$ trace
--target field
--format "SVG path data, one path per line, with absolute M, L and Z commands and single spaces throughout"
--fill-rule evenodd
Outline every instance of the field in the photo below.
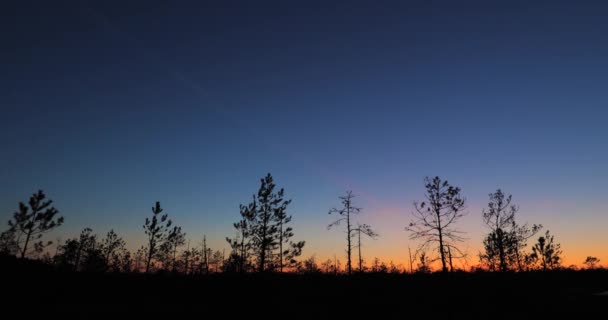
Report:
M 96 274 L 61 272 L 43 264 L 3 257 L 1 281 L 6 304 L 14 307 L 37 306 L 36 310 L 51 314 L 73 313 L 90 316 L 95 314 L 118 315 L 126 312 L 175 314 L 187 311 L 206 317 L 260 316 L 274 318 L 352 316 L 377 318 L 385 315 L 421 319 L 542 319 L 570 317 L 576 319 L 605 314 L 608 303 L 608 297 L 597 294 L 608 290 L 608 272 L 604 270 L 586 271 L 572 271 L 498 274 L 494 273 L 466 273 L 418 275 L 368 274 L 349 276 L 340 275 L 306 274 L 233 275 L 225 274 L 201 276 L 126 274 Z

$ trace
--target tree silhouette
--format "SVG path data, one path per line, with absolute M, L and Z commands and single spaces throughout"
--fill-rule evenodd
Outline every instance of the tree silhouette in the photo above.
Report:
M 121 252 L 120 256 L 114 258 L 114 260 L 116 264 L 112 266 L 115 271 L 118 272 L 131 272 L 133 268 L 133 259 L 132 259 L 130 251 L 126 250 L 121 250 Z
M 533 262 L 530 254 L 526 253 L 524 250 L 527 245 L 528 239 L 532 237 L 536 234 L 542 229 L 542 224 L 533 224 L 531 228 L 526 224 L 522 225 L 523 226 L 518 226 L 514 229 L 515 233 L 516 243 L 515 250 L 515 258 L 518 269 L 520 272 L 528 269 Z
M 482 211 L 484 223 L 490 228 L 490 233 L 485 237 L 483 242 L 485 251 L 480 257 L 481 261 L 487 265 L 490 270 L 499 270 L 503 272 L 515 267 L 519 266 L 520 252 L 523 248 L 527 239 L 537 233 L 543 226 L 534 224 L 531 230 L 526 225 L 520 226 L 515 222 L 515 215 L 518 211 L 518 207 L 512 204 L 512 195 L 506 196 L 499 188 L 496 192 L 489 195 L 490 199 L 488 207 Z
M 206 241 L 206 237 L 204 234 L 203 239 L 203 240 L 201 244 L 201 261 L 199 267 L 201 273 L 201 275 L 204 270 L 205 274 L 209 274 L 209 267 L 210 253 L 211 249 L 207 247 Z
M 287 226 L 291 221 L 293 216 L 287 215 L 286 211 L 287 205 L 291 204 L 291 200 L 286 200 L 281 203 L 281 205 L 276 207 L 273 213 L 278 230 L 278 242 L 279 252 L 278 256 L 279 264 L 279 271 L 283 272 L 284 265 L 287 263 L 288 265 L 293 266 L 296 262 L 295 258 L 301 255 L 305 242 L 305 241 L 294 242 L 290 240 L 294 236 L 293 227 Z M 277 195 L 282 199 L 284 190 L 282 188 Z M 288 246 L 284 248 L 284 244 Z
M 389 273 L 394 274 L 401 274 L 401 269 L 400 265 L 395 265 L 395 264 L 392 260 L 389 262 L 388 271 Z
M 353 230 L 357 236 L 357 242 L 358 252 L 359 272 L 363 272 L 362 246 L 361 240 L 361 236 L 362 234 L 371 238 L 374 239 L 378 237 L 378 234 L 372 230 L 370 226 L 366 224 L 359 224 L 356 226 L 358 227 Z
M 100 245 L 102 251 L 106 266 L 107 269 L 111 266 L 113 261 L 116 263 L 120 256 L 115 254 L 119 251 L 124 250 L 126 244 L 124 240 L 116 234 L 112 228 L 106 235 L 106 237 L 102 241 Z
M 172 257 L 172 267 L 173 271 L 176 271 L 177 253 L 178 247 L 183 246 L 186 240 L 186 234 L 182 232 L 181 227 L 175 226 L 169 232 L 166 239 L 165 243 L 163 245 L 163 251 L 168 252 Z
M 224 259 L 224 252 L 219 250 L 215 250 L 217 251 L 212 255 L 213 263 L 215 266 L 215 271 L 216 273 L 219 272 L 223 265 Z
M 597 264 L 600 262 L 600 261 L 601 260 L 596 257 L 592 256 L 588 256 L 584 262 L 583 262 L 587 267 L 589 269 L 595 269 Z
M 158 253 L 160 246 L 163 244 L 167 237 L 168 231 L 172 223 L 167 214 L 160 215 L 163 211 L 160 205 L 160 202 L 157 201 L 155 205 L 152 209 L 152 219 L 146 218 L 145 223 L 143 226 L 145 233 L 148 237 L 147 244 L 148 244 L 147 251 L 145 272 L 148 273 L 150 269 L 150 265 L 152 260 Z
M 420 203 L 414 202 L 415 211 L 413 213 L 414 219 L 405 230 L 411 232 L 410 239 L 423 239 L 422 248 L 437 242 L 443 273 L 448 271 L 449 258 L 451 257 L 451 250 L 457 251 L 461 257 L 465 255 L 452 243 L 463 241 L 462 232 L 455 229 L 454 224 L 464 215 L 465 203 L 465 199 L 461 196 L 461 192 L 460 188 L 452 186 L 447 181 L 443 181 L 438 177 L 431 179 L 428 177 L 425 178 L 426 200 Z
M 183 260 L 184 270 L 184 275 L 188 274 L 191 258 L 196 255 L 195 248 L 190 249 L 190 240 L 188 240 L 187 245 L 187 249 L 182 252 L 181 256 Z
M 226 240 L 230 245 L 233 251 L 231 255 L 231 260 L 235 265 L 236 272 L 245 272 L 249 256 L 249 252 L 252 248 L 250 223 L 252 223 L 257 210 L 257 204 L 255 196 L 254 196 L 251 203 L 245 206 L 241 204 L 239 207 L 240 209 L 241 220 L 233 224 L 234 228 L 237 230 L 237 234 L 235 238 L 231 238 L 227 237 Z
M 430 262 L 425 252 L 421 252 L 421 254 L 419 256 L 419 261 L 417 267 L 416 272 L 421 273 L 430 273 L 431 271 L 430 266 Z
M 300 273 L 312 274 L 319 273 L 321 272 L 316 261 L 316 257 L 314 255 L 301 262 L 297 267 L 297 271 Z
M 354 207 L 353 204 L 353 198 L 355 197 L 351 191 L 347 191 L 345 196 L 338 197 L 341 201 L 343 206 L 341 209 L 333 208 L 329 210 L 328 214 L 336 213 L 341 217 L 327 226 L 328 230 L 335 226 L 339 226 L 342 222 L 346 222 L 347 248 L 347 271 L 349 275 L 352 275 L 352 262 L 351 258 L 352 252 L 352 246 L 351 242 L 354 229 L 353 228 L 351 222 L 351 216 L 360 212 L 362 208 Z
M 64 244 L 60 245 L 56 255 L 55 254 L 54 260 L 55 264 L 61 267 L 65 268 L 69 268 L 73 270 L 75 267 L 76 256 L 79 249 L 79 243 L 78 239 L 67 239 Z
M 21 258 L 24 258 L 28 252 L 29 245 L 33 241 L 40 240 L 44 234 L 61 225 L 64 221 L 64 217 L 56 217 L 59 211 L 51 206 L 53 200 L 45 200 L 46 196 L 42 190 L 39 191 L 31 196 L 28 205 L 20 202 L 18 211 L 13 214 L 13 219 L 8 222 L 10 228 L 15 234 L 19 248 Z M 39 253 L 47 246 L 53 243 L 49 240 L 46 244 L 42 241 L 34 242 L 34 252 Z
M 11 255 L 17 255 L 19 251 L 19 247 L 17 239 L 15 234 L 17 233 L 12 229 L 8 229 L 0 234 L 0 253 Z
M 83 256 L 87 254 L 89 250 L 94 250 L 96 243 L 96 236 L 92 234 L 92 228 L 86 228 L 82 230 L 80 235 L 78 239 L 78 244 L 76 253 L 75 257 L 74 270 L 77 271 L 79 270 L 81 261 Z
M 539 263 L 542 270 L 551 270 L 555 269 L 559 267 L 561 263 L 561 253 L 562 255 L 561 246 L 559 243 L 555 243 L 554 236 L 550 234 L 549 230 L 547 230 L 544 236 L 539 237 L 537 243 L 532 247 L 533 253 L 532 252 L 531 257 L 535 262 Z
M 284 188 L 275 193 L 276 186 L 270 173 L 267 176 L 261 179 L 261 184 L 257 195 L 254 195 L 253 200 L 247 207 L 241 205 L 241 216 L 244 218 L 234 226 L 241 232 L 241 243 L 244 249 L 245 238 L 250 237 L 250 244 L 252 253 L 256 258 L 258 272 L 262 272 L 274 269 L 275 264 L 273 260 L 273 256 L 278 256 L 279 270 L 285 259 L 293 260 L 294 257 L 300 255 L 304 242 L 293 243 L 289 240 L 293 234 L 291 229 L 284 226 L 292 218 L 286 215 L 285 211 L 291 200 L 284 200 Z M 289 249 L 283 250 L 283 243 L 289 242 Z M 279 255 L 274 255 L 273 250 L 279 249 Z M 245 256 L 243 251 L 241 258 Z M 230 243 L 235 242 L 230 239 Z M 245 234 L 244 230 L 248 230 Z
M 333 269 L 333 263 L 334 263 L 331 259 L 327 259 L 327 260 L 321 263 L 321 268 L 322 272 L 326 273 L 327 274 L 331 273 Z
M 274 192 L 275 185 L 269 173 L 265 178 L 261 179 L 261 185 L 257 197 L 258 209 L 253 217 L 252 226 L 253 245 L 257 255 L 258 265 L 258 271 L 263 273 L 266 269 L 267 258 L 269 254 L 277 244 L 276 238 L 278 231 L 277 225 L 273 223 L 274 214 L 275 210 L 282 205 L 283 199 L 283 190 L 281 189 L 278 194 Z
M 95 269 L 96 271 L 99 266 L 98 258 L 103 259 L 101 251 L 97 246 L 97 241 L 96 237 L 92 232 L 91 228 L 84 228 L 78 237 L 73 239 L 67 239 L 63 245 L 59 247 L 58 253 L 56 254 L 55 261 L 60 267 L 68 267 L 74 271 Z M 101 264 L 105 265 L 105 260 Z

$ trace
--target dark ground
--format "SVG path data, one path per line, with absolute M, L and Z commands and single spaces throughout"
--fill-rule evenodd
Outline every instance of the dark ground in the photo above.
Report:
M 3 305 L 35 313 L 52 314 L 65 314 L 74 313 L 90 316 L 101 314 L 116 316 L 126 312 L 175 314 L 187 311 L 209 318 L 232 318 L 239 315 L 260 315 L 264 318 L 303 318 L 354 315 L 358 318 L 377 318 L 387 314 L 401 318 L 438 319 L 497 319 L 602 318 L 608 317 L 608 296 L 597 296 L 599 292 L 608 291 L 608 271 L 569 271 L 523 274 L 469 273 L 414 275 L 367 274 L 350 277 L 323 275 L 215 275 L 204 277 L 190 277 L 166 275 L 124 274 L 94 274 L 62 272 L 33 261 L 20 261 L 13 258 L 0 258 L 0 280 Z

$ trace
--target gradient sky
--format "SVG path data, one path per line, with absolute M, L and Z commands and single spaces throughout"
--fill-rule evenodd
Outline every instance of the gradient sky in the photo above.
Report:
M 38 188 L 44 189 L 67 220 L 59 232 L 65 240 L 88 225 L 101 234 L 112 228 L 124 235 L 132 249 L 143 243 L 142 223 L 157 200 L 196 243 L 206 234 L 215 248 L 228 248 L 223 238 L 234 234 L 231 224 L 239 219 L 238 204 L 248 202 L 268 171 L 290 199 L 296 238 L 307 241 L 304 253 L 322 259 L 344 255 L 345 235 L 325 228 L 334 219 L 326 213 L 346 190 L 353 190 L 363 211 L 358 220 L 373 225 L 382 237 L 365 243 L 364 255 L 404 263 L 408 246 L 417 246 L 403 229 L 410 219 L 413 201 L 424 197 L 423 177 L 438 175 L 461 188 L 470 205 L 460 228 L 468 233 L 469 265 L 475 265 L 485 231 L 480 214 L 491 192 L 502 187 L 520 207 L 518 221 L 544 224 L 562 245 L 566 264 L 580 264 L 588 254 L 608 263 L 608 214 L 606 210 L 608 139 L 608 5 L 595 1 L 143 1 L 12 1 L 0 3 L 1 62 L 0 69 L 0 217 L 3 222 Z

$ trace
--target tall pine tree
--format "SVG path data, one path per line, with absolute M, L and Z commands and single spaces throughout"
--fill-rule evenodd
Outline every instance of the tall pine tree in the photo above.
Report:
M 160 215 L 163 211 L 160 205 L 160 202 L 157 201 L 155 205 L 152 209 L 153 214 L 151 219 L 146 218 L 145 223 L 143 226 L 145 233 L 148 237 L 146 263 L 145 272 L 149 272 L 152 259 L 157 255 L 160 247 L 165 241 L 167 238 L 169 229 L 172 223 L 167 214 Z
M 262 178 L 260 188 L 250 204 L 246 206 L 241 205 L 241 215 L 243 219 L 234 225 L 240 235 L 240 254 L 243 265 L 245 262 L 246 252 L 246 243 L 250 244 L 251 255 L 255 257 L 258 272 L 264 272 L 275 268 L 277 263 L 280 271 L 285 266 L 285 262 L 291 264 L 295 262 L 295 257 L 300 255 L 305 243 L 304 241 L 296 242 L 291 241 L 293 234 L 293 229 L 287 225 L 291 220 L 291 216 L 287 215 L 286 210 L 291 200 L 284 200 L 284 188 L 275 192 L 276 186 L 270 173 L 266 177 Z M 226 239 L 236 247 L 239 242 L 232 239 Z M 278 250 L 278 255 L 274 252 Z
M 53 243 L 49 240 L 46 244 L 42 241 L 34 242 L 41 239 L 44 234 L 61 225 L 64 221 L 64 217 L 56 217 L 59 211 L 52 206 L 52 200 L 45 200 L 46 196 L 42 190 L 40 190 L 31 196 L 28 205 L 21 202 L 19 204 L 19 211 L 15 212 L 12 219 L 8 222 L 10 229 L 14 233 L 20 253 L 22 259 L 28 254 L 28 250 L 33 241 L 33 252 L 37 253 L 42 252 L 43 248 Z

